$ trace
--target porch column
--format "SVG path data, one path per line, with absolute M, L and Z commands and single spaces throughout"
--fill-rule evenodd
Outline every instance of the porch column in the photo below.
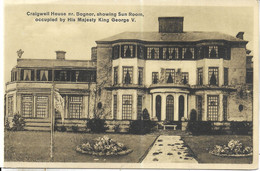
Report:
M 167 95 L 163 94 L 161 96 L 161 118 L 162 122 L 164 120 L 166 120 L 166 96 Z
M 186 94 L 184 94 L 184 118 L 187 119 L 188 119 L 188 95 Z
M 179 119 L 179 94 L 175 93 L 174 96 L 174 121 L 178 121 Z

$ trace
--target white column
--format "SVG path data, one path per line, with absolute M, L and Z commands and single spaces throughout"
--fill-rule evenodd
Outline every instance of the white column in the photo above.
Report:
M 188 119 L 188 96 L 186 93 L 184 96 L 184 118 L 187 119 Z
M 161 118 L 162 122 L 164 120 L 166 120 L 166 94 L 162 94 L 161 97 Z
M 174 121 L 178 121 L 179 119 L 179 94 L 176 94 L 175 92 L 174 97 Z

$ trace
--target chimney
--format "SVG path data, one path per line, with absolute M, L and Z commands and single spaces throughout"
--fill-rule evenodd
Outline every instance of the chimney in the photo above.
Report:
M 239 39 L 243 40 L 243 38 L 244 32 L 239 32 L 236 36 L 236 38 L 240 38 Z
M 182 33 L 183 31 L 183 23 L 184 17 L 160 17 L 158 18 L 159 24 L 159 33 Z
M 65 60 L 65 56 L 66 52 L 64 51 L 56 51 L 56 59 L 59 60 Z
M 91 60 L 92 60 L 96 61 L 97 59 L 97 47 L 92 47 L 91 50 Z

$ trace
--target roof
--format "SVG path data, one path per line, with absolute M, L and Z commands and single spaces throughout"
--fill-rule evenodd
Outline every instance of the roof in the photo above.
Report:
M 98 43 L 108 42 L 122 40 L 136 40 L 152 42 L 192 42 L 206 40 L 223 40 L 235 42 L 243 42 L 247 43 L 247 41 L 243 40 L 240 39 L 230 35 L 218 32 L 197 32 L 193 31 L 195 32 L 172 33 L 168 33 L 150 32 L 125 32 L 103 39 L 96 41 Z
M 96 68 L 96 63 L 95 61 L 87 60 L 66 60 L 48 59 L 17 59 L 17 67 L 26 67 L 30 68 L 37 67 L 53 68 L 57 68 L 61 67 L 66 68 L 90 68 L 88 69 L 94 68 L 92 69 Z

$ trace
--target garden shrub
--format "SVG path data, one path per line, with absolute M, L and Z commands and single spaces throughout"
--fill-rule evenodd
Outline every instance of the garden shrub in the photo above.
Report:
M 247 121 L 238 122 L 232 121 L 230 124 L 230 129 L 232 133 L 246 135 L 252 133 L 252 130 L 253 126 L 252 122 L 245 122 Z
M 67 129 L 63 124 L 60 128 L 61 133 L 62 132 L 66 132 Z
M 210 121 L 189 121 L 187 127 L 187 131 L 189 131 L 194 135 L 204 135 L 211 134 L 212 132 L 212 126 Z
M 16 131 L 20 131 L 24 130 L 25 122 L 23 117 L 19 114 L 15 114 L 13 117 L 12 121 L 13 123 L 13 128 L 12 126 L 11 130 Z
M 98 118 L 94 118 L 87 121 L 87 128 L 91 130 L 91 132 L 97 133 L 101 133 L 106 131 L 107 129 L 106 125 L 105 120 Z
M 121 125 L 117 124 L 116 125 L 115 124 L 113 128 L 114 132 L 118 133 L 119 131 L 120 133 L 120 126 Z
M 152 128 L 157 124 L 153 121 L 149 120 L 134 120 L 136 121 L 132 121 L 130 124 L 129 132 L 133 134 L 145 134 L 151 132 Z
M 78 125 L 73 125 L 72 128 L 73 133 L 74 132 L 78 132 L 79 128 Z

